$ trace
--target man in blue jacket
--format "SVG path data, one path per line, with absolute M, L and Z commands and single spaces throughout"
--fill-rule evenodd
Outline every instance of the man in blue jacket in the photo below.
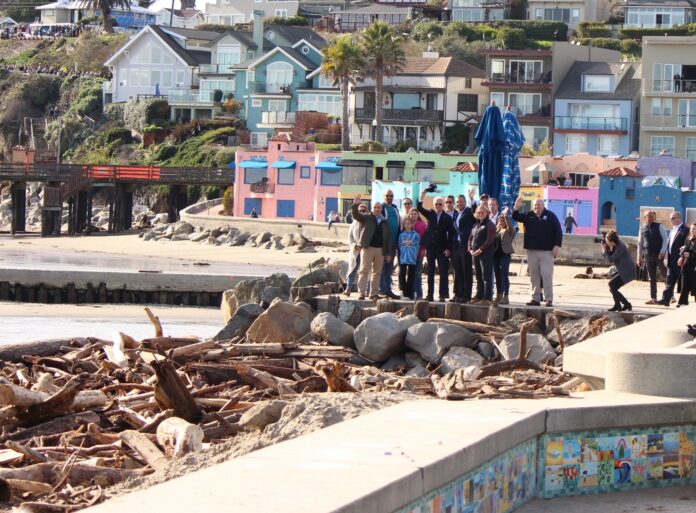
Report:
M 527 252 L 528 266 L 531 278 L 533 296 L 531 301 L 526 304 L 530 306 L 540 306 L 542 295 L 542 289 L 541 284 L 543 279 L 543 291 L 546 298 L 546 306 L 553 307 L 553 273 L 554 259 L 558 256 L 562 242 L 562 228 L 557 216 L 552 212 L 546 209 L 542 199 L 535 199 L 533 210 L 522 214 L 519 210 L 524 202 L 519 196 L 514 205 L 513 219 L 524 226 L 524 248 Z

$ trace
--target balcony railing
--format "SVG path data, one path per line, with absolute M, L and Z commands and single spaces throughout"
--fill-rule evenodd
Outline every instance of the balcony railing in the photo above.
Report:
M 234 64 L 200 64 L 200 73 L 233 74 L 236 72 L 232 68 Z
M 169 103 L 179 103 L 194 104 L 198 103 L 205 104 L 210 104 L 214 103 L 214 90 L 182 89 L 171 89 L 169 92 Z M 223 91 L 222 94 L 223 101 L 227 94 L 232 93 L 229 91 Z
M 262 124 L 295 124 L 295 112 L 272 111 L 270 112 L 262 112 Z
M 384 123 L 405 122 L 416 122 L 420 121 L 441 122 L 444 118 L 443 111 L 439 110 L 411 109 L 383 109 L 382 119 Z M 353 113 L 355 118 L 359 119 L 372 121 L 375 117 L 375 110 L 371 108 L 356 108 Z
M 667 80 L 645 79 L 644 78 L 643 89 L 649 92 L 660 92 L 683 93 L 696 93 L 696 80 L 690 79 L 677 79 Z
M 527 116 L 548 117 L 550 116 L 550 104 L 541 106 L 527 105 L 512 105 L 511 108 L 512 112 L 519 117 Z M 481 104 L 479 112 L 483 113 L 489 104 Z M 506 107 L 498 105 L 501 110 L 501 114 L 505 112 Z
M 490 83 L 511 84 L 551 84 L 551 73 L 541 73 L 535 76 L 530 76 L 524 73 L 511 74 L 493 73 L 485 80 Z
M 263 94 L 281 94 L 292 95 L 294 89 L 292 84 L 268 82 L 250 82 L 250 89 L 252 93 Z M 312 85 L 307 81 L 302 81 L 297 87 L 299 89 L 308 88 Z
M 273 194 L 274 192 L 275 184 L 271 183 L 254 183 L 250 185 L 250 192 L 254 193 L 267 194 Z
M 627 118 L 613 117 L 584 117 L 562 116 L 556 116 L 554 119 L 554 129 L 579 130 L 593 130 L 616 131 L 626 131 L 628 126 L 628 122 Z

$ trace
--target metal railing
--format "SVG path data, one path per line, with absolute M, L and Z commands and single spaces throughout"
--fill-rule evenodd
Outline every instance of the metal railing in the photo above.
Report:
M 261 124 L 295 124 L 295 112 L 273 111 L 269 112 L 262 112 L 262 117 Z
M 510 74 L 492 73 L 484 82 L 507 84 L 550 84 L 551 80 L 551 76 L 550 73 L 539 73 L 538 75 L 531 77 L 523 73 Z
M 293 84 L 266 82 L 259 82 L 250 82 L 250 89 L 252 93 L 281 94 L 292 95 L 293 91 Z M 307 81 L 303 81 L 296 87 L 299 89 L 311 87 L 310 83 Z
M 202 103 L 209 104 L 214 103 L 215 90 L 185 89 L 173 89 L 169 91 L 168 99 L 170 103 Z M 234 94 L 230 91 L 222 91 L 222 101 L 229 94 Z
M 231 68 L 236 64 L 201 64 L 199 70 L 200 73 L 205 73 L 228 74 L 234 74 L 235 70 Z
M 554 119 L 554 129 L 584 130 L 607 130 L 626 131 L 628 124 L 627 118 L 613 117 L 585 117 L 563 116 L 556 116 Z
M 255 193 L 270 194 L 274 194 L 275 184 L 271 183 L 251 183 L 250 186 L 250 192 Z
M 423 121 L 440 122 L 445 118 L 442 110 L 433 110 L 415 109 L 383 109 L 382 118 L 383 122 L 416 121 Z M 371 108 L 356 108 L 353 112 L 354 118 L 372 121 L 375 117 L 375 109 Z
M 696 93 L 696 80 L 692 79 L 676 79 L 668 80 L 644 79 L 643 89 L 649 92 L 661 92 L 684 93 Z
M 518 105 L 512 105 L 511 108 L 512 112 L 518 117 L 527 116 L 548 117 L 550 116 L 551 108 L 550 103 L 542 106 Z M 479 112 L 483 113 L 489 104 L 481 104 Z M 505 106 L 498 105 L 502 114 L 506 110 Z

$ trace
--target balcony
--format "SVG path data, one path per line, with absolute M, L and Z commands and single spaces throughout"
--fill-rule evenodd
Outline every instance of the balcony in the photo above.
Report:
M 628 122 L 627 118 L 613 117 L 584 117 L 562 116 L 556 116 L 554 119 L 554 129 L 566 131 L 580 131 L 617 132 L 623 132 L 627 133 L 628 127 Z
M 261 125 L 294 125 L 295 121 L 295 112 L 271 111 L 273 112 L 262 112 Z
M 251 82 L 249 85 L 251 94 L 274 94 L 291 96 L 294 90 L 292 84 L 267 82 Z M 303 81 L 298 84 L 297 89 L 311 88 L 311 84 L 307 81 Z
M 696 94 L 696 79 L 663 80 L 643 79 L 643 91 L 646 93 L 670 93 L 675 95 L 688 94 Z
M 519 118 L 550 118 L 551 107 L 549 103 L 543 106 L 527 105 L 512 105 L 511 108 L 512 112 Z M 482 104 L 479 111 L 481 118 L 489 104 Z M 498 105 L 501 111 L 501 115 L 505 113 L 506 107 Z M 548 123 L 549 119 L 540 119 Z
M 404 123 L 409 124 L 432 123 L 438 123 L 443 121 L 444 117 L 443 111 L 439 110 L 429 110 L 415 108 L 411 109 L 383 109 L 382 122 L 386 124 Z M 368 121 L 371 123 L 375 116 L 375 109 L 371 108 L 358 108 L 353 111 L 354 118 L 358 121 Z
M 263 182 L 256 183 L 250 184 L 250 192 L 256 194 L 274 194 L 275 184 L 271 183 Z
M 170 89 L 168 99 L 170 104 L 198 105 L 196 104 L 211 106 L 214 104 L 214 90 L 184 89 Z M 229 91 L 223 91 L 223 98 L 228 94 L 233 93 Z
M 493 73 L 482 82 L 482 85 L 487 86 L 498 86 L 513 85 L 519 87 L 530 88 L 551 87 L 551 72 L 545 72 L 535 76 L 531 76 L 524 73 L 511 74 Z
M 207 74 L 205 73 L 214 74 L 235 74 L 235 70 L 231 68 L 236 64 L 201 64 L 199 70 L 199 74 Z

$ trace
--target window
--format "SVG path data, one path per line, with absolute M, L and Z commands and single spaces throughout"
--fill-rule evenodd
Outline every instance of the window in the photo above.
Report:
M 330 89 L 334 87 L 333 82 L 331 79 L 320 73 L 318 83 L 318 88 L 323 89 Z
M 509 103 L 513 110 L 517 116 L 532 115 L 538 112 L 541 108 L 541 94 L 527 93 L 509 93 Z M 498 105 L 504 105 L 504 103 Z
M 651 101 L 651 115 L 656 116 L 662 115 L 661 114 L 662 110 L 661 108 L 662 102 L 660 98 L 653 98 Z
M 544 18 L 544 9 L 542 8 L 536 8 L 535 11 L 535 19 L 538 20 L 543 20 Z
M 680 64 L 665 64 L 655 63 L 653 66 L 653 91 L 659 92 L 661 91 L 672 92 L 682 84 L 674 78 L 677 74 L 681 75 L 682 67 Z
M 580 10 L 574 7 L 571 11 L 571 24 L 576 24 L 579 22 L 580 16 Z
M 572 185 L 575 186 L 585 187 L 589 181 L 591 179 L 592 175 L 581 173 L 573 173 L 569 173 L 569 177 L 572 181 Z
M 267 168 L 255 169 L 257 168 L 244 168 L 244 184 L 252 184 L 260 182 L 262 178 L 267 178 Z
M 472 87 L 472 79 L 470 78 L 465 78 L 465 88 L 467 89 L 471 89 Z
M 217 63 L 222 70 L 226 66 L 235 65 L 241 63 L 241 45 L 219 45 L 217 52 Z
M 176 73 L 176 87 L 183 87 L 185 82 L 185 72 L 182 70 L 177 70 Z
M 128 69 L 126 68 L 120 68 L 118 72 L 118 85 L 121 86 L 127 86 L 128 84 Z
M 598 155 L 618 155 L 619 151 L 619 139 L 618 135 L 598 135 Z
M 311 170 L 309 166 L 301 166 L 300 173 L 300 178 L 306 179 L 310 178 L 311 172 Z
M 298 106 L 298 111 L 312 111 L 325 113 L 340 117 L 342 105 L 340 96 L 335 94 L 319 94 L 303 93 L 299 95 Z
M 267 146 L 267 133 L 263 132 L 251 132 L 250 136 L 250 140 L 251 146 L 258 147 L 262 147 L 262 148 Z
M 288 13 L 287 9 L 275 9 L 275 16 L 278 17 L 286 18 L 288 17 Z
M 367 185 L 371 184 L 373 171 L 372 167 L 364 166 L 360 166 L 344 165 L 342 173 L 343 175 L 342 180 L 342 184 L 349 185 Z M 324 177 L 326 173 L 322 171 L 322 185 L 323 183 Z
M 680 99 L 678 102 L 678 126 L 683 127 L 696 127 L 696 100 L 692 100 Z
M 282 91 L 280 89 L 292 84 L 293 79 L 293 68 L 291 64 L 284 62 L 274 62 L 267 66 L 267 75 L 266 84 L 268 93 L 278 93 Z
M 333 171 L 321 170 L 321 185 L 330 186 L 340 186 L 342 182 L 342 171 Z
M 650 155 L 655 156 L 659 155 L 663 150 L 672 155 L 674 154 L 675 142 L 674 136 L 651 136 L 651 146 Z
M 256 108 L 260 108 L 262 105 L 262 100 L 260 99 L 252 99 L 252 107 Z
M 491 69 L 492 77 L 494 78 L 499 76 L 501 79 L 505 72 L 505 61 L 500 59 L 493 59 L 491 62 Z
M 490 100 L 491 102 L 495 102 L 499 107 L 501 107 L 505 105 L 505 93 L 501 92 L 491 92 L 490 95 Z
M 525 137 L 527 143 L 535 149 L 538 149 L 539 146 L 543 141 L 548 139 L 548 127 L 521 126 L 522 133 Z
M 295 217 L 295 200 L 277 200 L 277 217 L 282 218 L 291 218 Z
M 665 116 L 672 116 L 672 99 L 670 98 L 664 98 L 662 102 L 663 114 Z
M 457 111 L 460 112 L 478 112 L 478 95 L 466 94 L 458 94 Z
M 268 99 L 268 112 L 285 112 L 287 109 L 287 100 Z
M 686 158 L 689 160 L 695 161 L 696 159 L 696 137 L 688 137 L 687 140 L 687 149 Z
M 295 168 L 290 168 L 288 169 L 278 169 L 278 174 L 277 183 L 280 185 L 294 185 L 294 176 Z
M 593 75 L 583 75 L 583 88 L 584 92 L 612 92 L 611 82 L 611 76 Z
M 543 69 L 543 65 L 542 61 L 532 61 L 510 60 L 509 67 L 510 82 L 514 83 L 533 82 L 538 82 L 540 81 Z
M 434 169 L 431 167 L 416 167 L 417 181 L 420 182 L 432 182 L 434 174 Z
M 675 25 L 680 25 L 690 22 L 685 17 L 685 8 L 679 8 L 647 7 L 646 8 L 630 7 L 625 8 L 625 26 L 630 27 L 657 28 L 669 28 Z
M 587 138 L 586 134 L 567 134 L 566 141 L 566 154 L 573 154 L 582 152 L 586 152 L 587 148 Z

